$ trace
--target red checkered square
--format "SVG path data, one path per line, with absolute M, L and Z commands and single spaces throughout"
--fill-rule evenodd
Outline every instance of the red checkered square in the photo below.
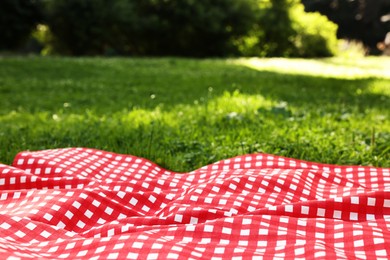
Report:
M 388 259 L 390 255 L 390 190 L 390 169 L 355 166 L 339 166 L 314 163 L 264 154 L 245 155 L 221 161 L 184 174 L 167 171 L 142 158 L 83 148 L 69 148 L 34 152 L 24 152 L 17 155 L 12 166 L 0 165 L 0 252 L 4 258 L 27 259 L 31 258 L 70 259 L 211 259 L 281 258 L 297 259 L 301 258 L 344 259 Z

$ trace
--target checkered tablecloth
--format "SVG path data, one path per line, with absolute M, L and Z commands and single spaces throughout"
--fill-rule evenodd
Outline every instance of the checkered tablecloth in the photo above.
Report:
M 302 161 L 264 154 L 245 155 L 221 161 L 188 173 L 176 173 L 162 169 L 148 160 L 128 155 L 121 155 L 97 150 L 81 148 L 70 148 L 33 152 L 23 152 L 17 155 L 12 166 L 0 165 L 0 259 L 8 259 L 64 259 L 249 259 L 254 258 L 279 259 L 390 259 L 390 168 L 327 165 Z

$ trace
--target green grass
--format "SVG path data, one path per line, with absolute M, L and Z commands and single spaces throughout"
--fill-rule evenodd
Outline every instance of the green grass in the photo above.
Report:
M 338 58 L 315 60 L 285 59 L 210 59 L 204 60 L 169 58 L 154 59 L 96 58 L 71 58 L 8 57 L 0 59 L 0 162 L 10 164 L 16 153 L 25 150 L 35 150 L 66 147 L 89 147 L 144 157 L 174 171 L 189 171 L 221 159 L 248 153 L 262 152 L 324 163 L 368 165 L 390 168 L 390 75 L 387 71 L 390 66 L 390 58 L 362 58 L 348 59 Z

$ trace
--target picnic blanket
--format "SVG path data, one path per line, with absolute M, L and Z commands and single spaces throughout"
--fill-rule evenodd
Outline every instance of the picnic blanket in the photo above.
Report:
M 21 259 L 35 258 L 44 259 L 249 259 L 253 258 L 276 259 L 386 259 L 390 258 L 390 168 L 326 165 L 264 154 L 251 154 L 220 161 L 188 173 L 177 173 L 164 170 L 146 159 L 85 148 L 68 148 L 33 152 L 22 152 L 16 156 L 12 166 L 0 165 L 0 259 Z

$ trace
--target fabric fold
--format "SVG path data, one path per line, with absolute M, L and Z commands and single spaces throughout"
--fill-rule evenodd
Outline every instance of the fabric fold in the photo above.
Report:
M 390 169 L 358 166 L 341 166 L 309 162 L 265 154 L 250 154 L 223 160 L 188 173 L 176 173 L 164 169 L 146 159 L 86 148 L 67 148 L 32 152 L 21 152 L 16 156 L 12 166 L 0 165 L 0 253 L 4 258 L 77 259 L 219 259 L 243 259 L 259 257 L 270 259 L 323 258 L 352 259 L 389 259 L 390 252 Z

